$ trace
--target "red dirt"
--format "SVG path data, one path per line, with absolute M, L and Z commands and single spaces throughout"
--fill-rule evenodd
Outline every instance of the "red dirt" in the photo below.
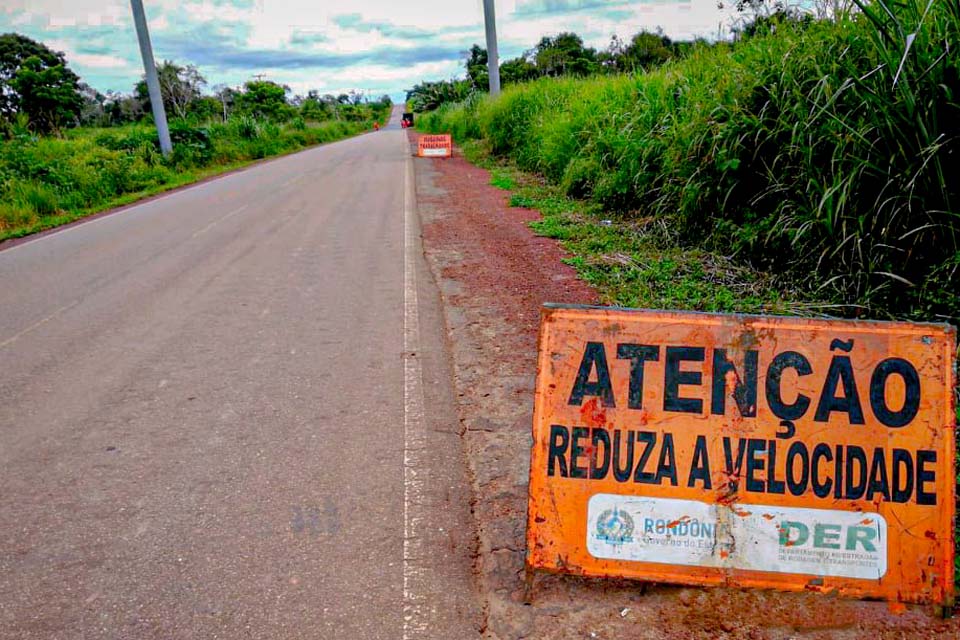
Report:
M 937 619 L 929 607 L 905 607 L 843 599 L 812 593 L 787 593 L 727 588 L 705 589 L 566 576 L 538 575 L 531 607 L 523 605 L 523 565 L 527 482 L 539 308 L 543 302 L 597 303 L 597 292 L 577 278 L 573 269 L 560 261 L 567 256 L 555 241 L 535 236 L 526 224 L 540 217 L 536 211 L 508 207 L 509 193 L 491 186 L 489 172 L 472 166 L 457 153 L 453 159 L 416 159 L 418 205 L 423 225 L 424 250 L 442 292 L 453 357 L 460 417 L 475 490 L 474 510 L 480 536 L 480 556 L 477 562 L 478 581 L 486 604 L 486 638 L 749 638 L 777 640 L 791 638 L 960 638 L 960 621 Z M 407 132 L 415 150 L 417 133 Z
M 537 211 L 509 206 L 510 193 L 491 186 L 489 172 L 474 166 L 459 155 L 449 159 L 436 161 L 439 171 L 436 185 L 451 196 L 457 214 L 424 227 L 424 241 L 435 247 L 455 247 L 463 254 L 460 264 L 447 267 L 442 275 L 464 283 L 471 294 L 479 294 L 494 301 L 506 321 L 517 330 L 511 336 L 523 342 L 524 347 L 535 348 L 541 305 L 545 302 L 581 304 L 596 304 L 599 298 L 596 291 L 578 278 L 573 268 L 560 262 L 569 255 L 554 240 L 534 235 L 526 224 L 541 218 Z

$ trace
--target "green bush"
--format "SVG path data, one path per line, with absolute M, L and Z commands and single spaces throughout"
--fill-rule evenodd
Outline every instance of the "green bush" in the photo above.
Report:
M 310 145 L 340 139 L 372 127 L 372 121 L 342 122 L 330 121 L 308 127 L 297 121 L 285 125 L 261 121 L 249 116 L 241 116 L 224 123 L 213 123 L 206 127 L 198 127 L 187 121 L 173 121 L 170 130 L 175 152 L 167 159 L 161 155 L 155 129 L 140 124 L 108 129 L 72 129 L 66 138 L 17 137 L 0 143 L 0 239 L 39 230 L 105 207 L 133 194 L 154 192 L 166 186 L 182 183 L 193 169 L 204 169 L 267 157 L 304 148 Z
M 421 116 L 419 124 L 428 131 L 450 131 L 459 139 L 484 138 L 493 153 L 512 159 L 520 168 L 540 173 L 572 195 L 588 197 L 612 213 L 627 217 L 662 217 L 675 226 L 681 242 L 739 255 L 757 266 L 778 273 L 823 298 L 858 306 L 863 313 L 904 316 L 957 317 L 956 258 L 960 245 L 960 58 L 950 53 L 960 47 L 960 4 L 924 2 L 913 0 L 894 5 L 875 0 L 854 16 L 837 21 L 779 25 L 775 33 L 746 38 L 730 46 L 697 46 L 687 56 L 648 73 L 582 79 L 546 79 L 508 87 L 498 99 L 475 99 Z M 908 47 L 907 33 L 917 33 Z
M 195 127 L 183 122 L 179 122 L 170 127 L 170 133 L 171 141 L 174 147 L 174 164 L 189 164 L 200 166 L 207 164 L 212 158 L 214 150 L 213 144 L 208 130 L 201 127 Z
M 152 145 L 159 149 L 159 140 L 155 130 L 151 131 L 144 129 L 135 129 L 123 135 L 118 135 L 114 132 L 106 131 L 96 136 L 95 140 L 98 145 L 111 150 L 118 151 L 129 151 L 134 152 L 144 145 Z
M 254 118 L 247 116 L 242 116 L 230 120 L 230 125 L 235 136 L 243 140 L 252 140 L 258 138 L 261 130 L 259 124 Z

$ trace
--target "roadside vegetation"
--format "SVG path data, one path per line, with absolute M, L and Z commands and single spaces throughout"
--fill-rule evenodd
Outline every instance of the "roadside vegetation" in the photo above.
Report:
M 628 307 L 688 309 L 713 312 L 776 313 L 807 313 L 830 310 L 827 305 L 799 302 L 770 275 L 744 265 L 721 253 L 678 243 L 675 230 L 657 218 L 612 219 L 599 203 L 569 197 L 560 186 L 494 156 L 485 142 L 469 141 L 462 147 L 468 160 L 491 171 L 491 184 L 510 192 L 510 206 L 537 210 L 542 218 L 529 224 L 537 234 L 559 240 L 572 256 L 564 261 L 576 269 L 580 277 L 598 290 L 603 304 Z
M 72 221 L 77 218 L 234 168 L 254 160 L 286 153 L 360 133 L 387 119 L 392 104 L 388 96 L 372 101 L 357 93 L 321 96 L 314 90 L 303 96 L 290 95 L 289 88 L 267 80 L 253 80 L 238 88 L 219 86 L 208 94 L 205 79 L 195 67 L 166 61 L 157 68 L 175 151 L 168 157 L 161 155 L 145 82 L 140 80 L 129 94 L 101 93 L 87 86 L 70 70 L 63 55 L 19 34 L 0 35 L 0 240 L 22 236 Z
M 479 140 L 491 155 L 537 175 L 566 195 L 589 202 L 593 219 L 605 219 L 628 240 L 650 226 L 663 229 L 674 246 L 719 254 L 748 269 L 771 274 L 772 282 L 795 299 L 823 302 L 834 315 L 954 320 L 960 315 L 960 292 L 955 281 L 960 260 L 960 58 L 952 54 L 960 45 L 960 7 L 955 2 L 916 0 L 894 5 L 878 0 L 820 21 L 790 13 L 773 14 L 731 43 L 693 45 L 689 51 L 645 72 L 587 77 L 545 77 L 508 86 L 497 101 L 477 92 L 458 104 L 446 103 L 418 118 L 418 126 L 429 131 L 451 131 L 459 141 Z M 634 265 L 609 261 L 610 279 L 643 281 Z M 609 302 L 630 303 L 629 288 L 613 291 Z M 602 254 L 588 252 L 576 255 L 595 270 Z M 736 297 L 731 309 L 754 308 L 753 298 Z

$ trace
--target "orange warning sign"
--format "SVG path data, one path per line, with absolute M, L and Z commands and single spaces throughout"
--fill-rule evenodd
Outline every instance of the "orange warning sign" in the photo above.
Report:
M 953 400 L 956 330 L 948 325 L 871 322 L 547 306 L 542 315 L 534 415 L 527 536 L 527 567 L 594 576 L 621 576 L 661 582 L 809 590 L 909 602 L 951 605 L 954 597 L 955 419 Z
M 442 134 L 440 135 L 424 135 L 419 138 L 418 145 L 418 157 L 452 157 L 452 138 L 450 134 Z

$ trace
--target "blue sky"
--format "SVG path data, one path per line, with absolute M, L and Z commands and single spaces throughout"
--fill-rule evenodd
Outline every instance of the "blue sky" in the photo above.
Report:
M 375 97 L 386 93 L 399 100 L 416 82 L 463 76 L 462 59 L 472 43 L 484 44 L 482 0 L 355 0 L 345 3 L 316 0 L 144 0 L 156 58 L 197 65 L 211 87 L 222 83 L 235 87 L 259 73 L 302 94 L 311 89 L 334 94 L 358 89 Z M 662 27 L 671 38 L 714 37 L 728 16 L 711 0 L 617 2 L 613 0 L 500 0 L 496 2 L 501 59 L 517 56 L 543 36 L 569 30 L 577 32 L 592 46 L 605 47 L 613 33 L 626 38 L 643 28 Z M 0 32 L 18 31 L 67 54 L 68 64 L 86 82 L 101 91 L 130 91 L 142 72 L 128 0 L 4 0 L 0 9 Z

